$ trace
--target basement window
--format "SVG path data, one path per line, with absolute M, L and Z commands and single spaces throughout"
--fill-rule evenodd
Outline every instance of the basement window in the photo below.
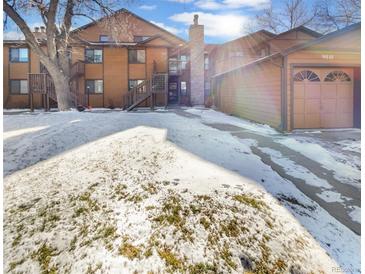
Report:
M 29 58 L 28 57 L 28 48 L 10 48 L 10 62 L 28 62 Z
M 131 64 L 144 64 L 145 62 L 145 50 L 130 49 L 128 52 L 128 57 L 130 65 Z
M 103 92 L 103 80 L 86 80 L 86 86 L 85 84 L 86 90 L 86 94 L 102 94 Z
M 103 61 L 103 53 L 102 49 L 86 49 L 85 52 L 85 59 L 87 63 L 102 63 Z
M 10 93 L 13 94 L 23 95 L 24 94 L 28 94 L 28 81 L 26 80 L 10 80 Z
M 145 81 L 146 80 L 140 79 L 132 79 L 134 80 L 129 80 L 128 82 L 128 86 L 129 90 L 130 90 L 135 87 L 139 85 Z M 144 93 L 146 92 L 145 85 L 144 85 L 140 87 L 137 92 L 140 93 Z

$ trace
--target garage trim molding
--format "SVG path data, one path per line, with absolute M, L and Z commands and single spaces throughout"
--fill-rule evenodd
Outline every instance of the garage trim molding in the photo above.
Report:
M 323 68 L 336 68 L 340 67 L 353 68 L 362 66 L 359 64 L 340 64 L 320 63 L 294 63 L 290 65 L 290 78 L 291 76 L 290 83 L 290 102 L 291 106 L 290 111 L 290 127 L 292 131 L 294 128 L 294 69 L 297 68 L 308 68 L 312 67 Z M 288 130 L 287 123 L 287 115 L 285 116 L 286 120 L 286 130 Z M 281 90 L 286 90 L 285 85 L 283 89 Z M 287 97 L 287 93 L 285 93 L 285 97 Z M 286 113 L 287 111 L 287 105 L 286 107 Z

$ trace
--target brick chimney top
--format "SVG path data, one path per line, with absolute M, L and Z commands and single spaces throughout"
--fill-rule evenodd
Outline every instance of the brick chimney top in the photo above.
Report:
M 45 26 L 41 26 L 40 28 L 42 33 L 46 32 L 45 31 Z
M 194 25 L 198 25 L 198 23 L 199 15 L 197 14 L 194 15 L 194 21 L 193 19 Z
M 39 32 L 39 27 L 35 27 L 34 30 L 35 32 Z

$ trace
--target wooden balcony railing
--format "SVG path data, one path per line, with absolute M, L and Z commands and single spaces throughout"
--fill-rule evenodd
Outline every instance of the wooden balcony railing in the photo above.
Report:
M 45 73 L 28 73 L 28 84 L 31 103 L 31 109 L 33 109 L 33 94 L 42 94 L 45 99 L 45 109 L 49 111 L 49 98 L 57 102 L 57 98 L 54 83 L 52 77 L 44 69 Z M 86 105 L 86 98 L 84 93 L 79 90 L 78 80 L 80 76 L 84 75 L 85 71 L 85 63 L 79 60 L 71 66 L 71 78 L 69 83 L 70 85 L 70 95 L 75 106 L 82 105 Z
M 159 93 L 161 94 L 165 94 L 166 102 L 167 105 L 167 93 L 168 73 L 154 73 L 151 79 L 145 80 L 139 84 L 128 91 L 126 95 L 123 96 L 123 103 L 124 101 L 123 109 L 131 110 L 138 105 L 149 98 L 151 98 L 151 108 L 153 108 L 155 104 L 155 95 Z

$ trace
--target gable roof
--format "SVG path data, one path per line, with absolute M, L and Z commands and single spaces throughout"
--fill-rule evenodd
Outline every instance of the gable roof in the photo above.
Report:
M 271 39 L 274 39 L 287 34 L 294 31 L 301 31 L 312 36 L 316 38 L 323 36 L 322 34 L 311 29 L 302 25 L 297 27 L 296 27 L 289 30 L 283 32 L 276 35 Z
M 76 30 L 71 31 L 71 33 L 75 33 L 79 31 L 83 30 L 95 25 L 105 19 L 109 17 L 112 17 L 122 13 L 126 13 L 131 15 L 136 18 L 170 35 L 183 42 L 184 43 L 186 43 L 186 41 L 180 37 L 158 26 L 128 10 L 124 8 L 123 8 L 116 11 L 109 15 L 105 16 L 102 17 L 97 20 L 94 21 L 75 29 Z
M 257 31 L 240 37 L 233 40 L 228 41 L 219 45 L 219 46 L 223 46 L 228 44 L 233 43 L 239 40 L 247 39 L 251 39 L 256 37 L 260 37 L 268 36 L 268 38 L 262 40 L 272 39 L 271 38 L 276 36 L 275 34 L 263 29 L 258 31 Z
M 285 56 L 289 54 L 306 48 L 337 37 L 348 32 L 362 28 L 361 27 L 361 22 L 359 22 L 351 25 L 339 30 L 330 33 L 322 36 L 316 39 L 311 40 L 307 42 L 294 46 L 283 51 L 272 54 L 258 59 L 246 64 L 229 70 L 212 76 L 212 78 L 215 78 L 229 73 L 240 69 L 245 69 L 253 66 L 273 59 L 274 58 L 281 56 Z
M 172 46 L 173 46 L 170 41 L 167 40 L 167 39 L 160 35 L 155 35 L 151 37 L 142 41 L 138 42 L 138 45 L 148 44 L 149 43 L 156 40 L 162 40 L 168 44 Z
M 328 40 L 334 38 L 351 31 L 362 28 L 361 27 L 361 22 L 360 22 L 353 24 L 341 29 L 327 34 L 320 37 L 298 45 L 292 47 L 287 49 L 282 52 L 283 55 L 287 55 L 296 51 L 315 45 Z

